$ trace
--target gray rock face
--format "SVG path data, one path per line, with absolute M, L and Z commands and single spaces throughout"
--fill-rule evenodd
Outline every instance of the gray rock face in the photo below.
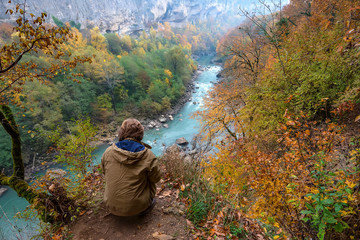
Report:
M 52 15 L 64 22 L 73 21 L 77 23 L 81 23 L 82 28 L 88 28 L 94 26 L 98 26 L 102 32 L 117 32 L 120 34 L 135 34 L 140 31 L 147 29 L 154 23 L 161 22 L 168 22 L 175 26 L 182 26 L 188 22 L 195 22 L 199 20 L 215 19 L 224 16 L 229 17 L 237 14 L 240 4 L 244 5 L 244 1 L 238 0 L 105 0 L 64 0 L 60 1 L 56 0 L 27 0 L 28 11 L 37 15 L 42 12 L 48 12 L 49 21 L 52 22 Z M 11 8 L 17 3 L 24 3 L 20 0 L 14 0 L 12 4 L 4 0 L 0 2 L 0 21 L 10 18 L 5 14 L 5 10 Z

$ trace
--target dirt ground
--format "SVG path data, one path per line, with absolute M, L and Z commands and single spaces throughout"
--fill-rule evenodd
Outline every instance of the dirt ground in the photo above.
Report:
M 134 240 L 155 239 L 165 240 L 176 239 L 192 239 L 187 229 L 187 224 L 185 216 L 185 206 L 176 200 L 178 193 L 167 188 L 162 189 L 158 188 L 159 192 L 156 198 L 156 204 L 153 210 L 145 216 L 139 217 L 120 217 L 112 215 L 107 211 L 104 203 L 103 202 L 95 209 L 89 211 L 79 218 L 71 228 L 75 240 L 125 240 L 130 239 Z

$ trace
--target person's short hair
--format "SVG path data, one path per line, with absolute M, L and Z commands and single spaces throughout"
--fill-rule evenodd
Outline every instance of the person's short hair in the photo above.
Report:
M 138 141 L 140 141 L 143 139 L 144 133 L 144 128 L 141 123 L 138 120 L 130 118 L 125 120 L 124 120 L 122 124 L 118 133 L 119 141 L 121 141 L 127 138 L 132 138 Z

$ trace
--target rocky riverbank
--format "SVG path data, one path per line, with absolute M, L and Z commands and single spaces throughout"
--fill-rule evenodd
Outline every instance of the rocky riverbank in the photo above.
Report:
M 168 128 L 168 122 L 174 120 L 173 116 L 177 114 L 183 107 L 186 103 L 192 100 L 192 95 L 196 89 L 194 82 L 201 73 L 206 70 L 207 67 L 198 65 L 198 68 L 187 85 L 185 94 L 181 97 L 173 107 L 155 118 L 137 117 L 144 127 L 146 131 L 147 130 L 155 128 L 155 129 L 159 129 L 163 127 Z M 112 121 L 112 122 L 102 127 L 97 136 L 97 141 L 90 143 L 94 146 L 97 146 L 107 144 L 111 144 L 116 141 L 117 136 L 117 132 L 121 122 Z M 26 166 L 26 173 L 25 180 L 30 181 L 34 178 L 34 174 L 38 172 L 43 171 L 51 167 L 57 163 L 53 162 L 54 156 L 46 154 L 48 155 L 36 157 L 36 164 L 30 164 Z
M 150 118 L 135 116 L 144 126 L 145 130 L 154 129 L 159 129 L 163 127 L 168 128 L 168 123 L 174 119 L 173 116 L 177 114 L 183 107 L 186 103 L 192 100 L 192 95 L 196 89 L 194 83 L 197 78 L 201 73 L 207 69 L 207 67 L 199 65 L 198 68 L 187 85 L 185 94 L 182 96 L 172 108 L 164 112 L 160 115 L 155 118 Z M 31 164 L 27 164 L 26 171 L 25 180 L 30 181 L 34 179 L 37 172 L 43 171 L 52 167 L 57 163 L 53 162 L 54 156 L 47 154 L 44 156 L 40 156 L 36 158 L 36 162 Z M 97 141 L 90 143 L 94 146 L 97 146 L 107 144 L 111 144 L 116 141 L 117 137 L 117 132 L 121 122 L 112 121 L 112 122 L 106 125 L 101 127 L 99 132 L 97 136 Z
M 187 89 L 185 93 L 177 102 L 172 108 L 162 113 L 161 115 L 154 119 L 148 118 L 142 119 L 141 123 L 144 125 L 145 130 L 148 130 L 154 128 L 160 129 L 159 128 L 163 127 L 167 128 L 167 124 L 166 123 L 173 120 L 173 115 L 176 115 L 183 107 L 188 101 L 191 101 L 192 94 L 193 94 L 195 90 L 195 86 L 194 82 L 199 75 L 206 69 L 202 66 L 198 66 L 198 69 L 194 74 L 192 78 L 187 85 L 186 88 Z
M 197 70 L 194 73 L 191 79 L 187 85 L 185 93 L 170 110 L 165 111 L 155 118 L 147 118 L 143 116 L 139 116 L 135 117 L 143 124 L 145 130 L 154 129 L 152 128 L 159 129 L 163 127 L 168 128 L 168 122 L 174 120 L 173 116 L 177 114 L 183 107 L 188 101 L 191 101 L 191 97 L 195 90 L 195 86 L 194 82 L 199 75 L 207 68 L 199 65 Z M 117 132 L 121 122 L 114 121 L 109 124 L 101 129 L 97 136 L 98 141 L 91 143 L 96 146 L 106 144 L 111 144 L 116 140 L 117 136 Z

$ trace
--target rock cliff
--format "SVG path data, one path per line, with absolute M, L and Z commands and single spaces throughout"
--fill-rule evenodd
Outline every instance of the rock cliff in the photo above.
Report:
M 51 16 L 54 16 L 62 21 L 73 21 L 77 23 L 81 23 L 82 28 L 89 27 L 98 26 L 102 32 L 117 32 L 121 34 L 132 34 L 148 28 L 155 23 L 160 22 L 169 22 L 174 26 L 184 25 L 187 22 L 194 22 L 211 18 L 218 18 L 224 16 L 228 17 L 237 14 L 239 6 L 246 4 L 247 0 L 60 0 L 27 0 L 27 9 L 34 14 L 38 14 L 42 12 L 47 12 L 52 22 Z M 3 21 L 9 17 L 5 15 L 5 10 L 9 8 L 16 3 L 23 2 L 22 0 L 13 0 L 13 4 L 9 4 L 7 0 L 0 1 L 0 21 Z

